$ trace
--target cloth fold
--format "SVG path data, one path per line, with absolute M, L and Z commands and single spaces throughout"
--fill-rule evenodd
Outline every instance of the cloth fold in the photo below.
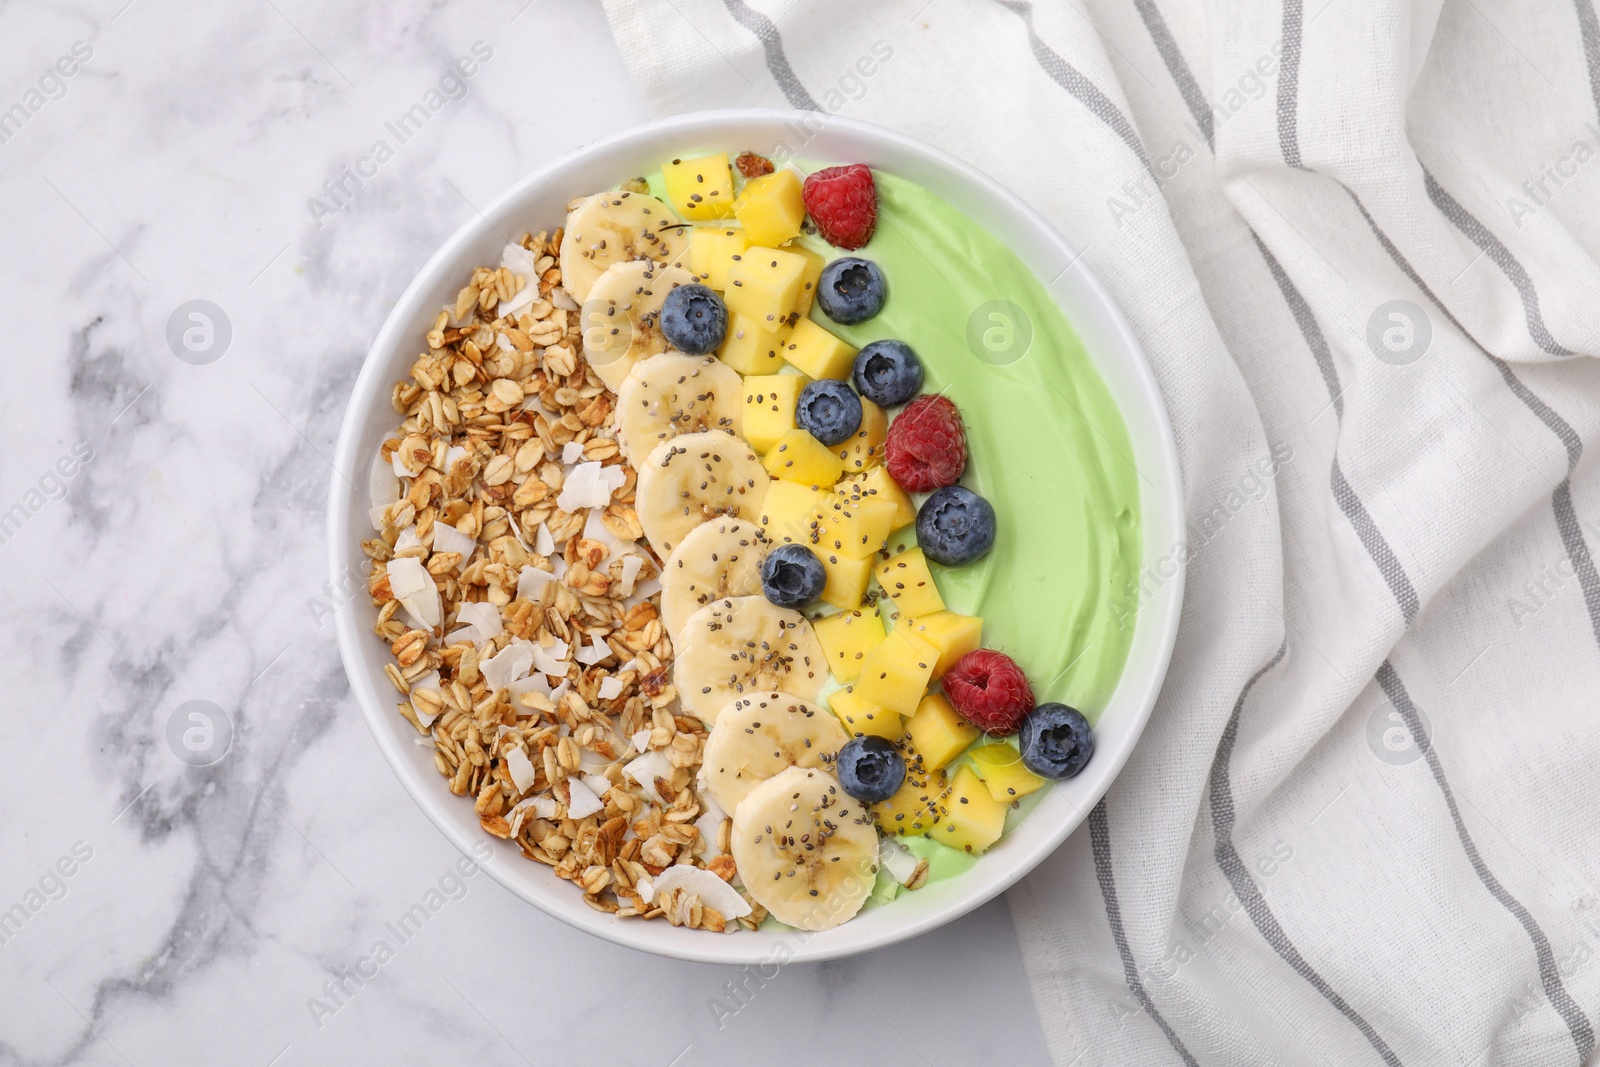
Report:
M 1083 253 L 1132 321 L 1163 389 L 1185 469 L 1190 564 L 1182 630 L 1162 695 L 1136 753 L 1084 827 L 1008 896 L 1051 1053 L 1059 1064 L 1571 1064 L 1591 1061 L 1600 1006 L 1600 865 L 1594 849 L 1600 692 L 1600 498 L 1589 450 L 1600 433 L 1600 260 L 1600 30 L 1592 0 L 1533 0 L 1515 9 L 1359 0 L 1034 4 L 1008 1 L 605 0 L 628 68 L 658 113 L 743 105 L 800 107 L 877 122 L 922 138 L 984 169 L 1040 209 Z

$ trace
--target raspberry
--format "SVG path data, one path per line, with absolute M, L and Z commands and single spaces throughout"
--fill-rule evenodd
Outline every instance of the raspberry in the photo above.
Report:
M 964 428 L 957 406 L 946 397 L 935 395 L 916 398 L 894 418 L 887 432 L 885 444 L 885 462 L 890 474 L 898 485 L 909 492 L 927 492 L 954 484 L 963 474 L 968 459 Z
M 867 243 L 874 230 L 877 213 L 876 187 L 870 168 L 862 164 L 824 168 L 806 178 L 802 192 L 804 206 L 824 238 L 832 245 L 847 250 L 859 249 Z
M 945 692 L 956 709 L 973 724 L 993 736 L 1004 736 L 1015 732 L 1034 706 L 1034 697 L 1028 682 L 1021 669 L 1009 656 L 994 650 L 978 649 L 964 655 L 945 675 L 943 681 Z

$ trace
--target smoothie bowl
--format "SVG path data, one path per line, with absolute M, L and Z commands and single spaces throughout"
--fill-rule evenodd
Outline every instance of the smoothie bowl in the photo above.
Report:
M 903 939 L 968 911 L 1019 879 L 1075 829 L 1126 760 L 1156 698 L 1174 638 L 1183 576 L 1162 562 L 1182 536 L 1179 471 L 1160 396 L 1125 322 L 1070 247 L 1030 210 L 979 173 L 904 137 L 856 122 L 784 112 L 736 111 L 676 117 L 585 148 L 520 184 L 441 249 L 399 301 L 365 362 L 339 443 L 330 522 L 335 583 L 360 586 L 337 622 L 341 651 L 367 723 L 410 794 L 462 850 L 496 846 L 486 868 L 506 886 L 558 918 L 622 944 L 689 959 L 744 963 L 839 956 Z

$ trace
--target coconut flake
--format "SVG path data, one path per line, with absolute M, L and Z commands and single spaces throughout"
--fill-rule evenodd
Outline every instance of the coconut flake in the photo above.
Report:
M 411 525 L 402 530 L 397 536 L 393 551 L 397 556 L 423 546 L 417 533 L 415 525 Z
M 508 687 L 513 682 L 525 677 L 534 665 L 537 646 L 521 638 L 513 638 L 511 642 L 497 654 L 480 661 L 479 668 L 491 692 Z
M 558 813 L 558 803 L 554 798 L 547 795 L 542 795 L 534 798 L 533 810 L 538 818 L 549 820 L 554 819 Z
M 552 305 L 570 311 L 580 311 L 580 306 L 568 292 L 562 286 L 556 286 L 551 289 L 549 296 Z
M 704 905 L 715 909 L 727 919 L 736 919 L 749 915 L 752 909 L 749 903 L 730 885 L 711 871 L 685 864 L 678 864 L 668 868 L 651 882 L 641 878 L 637 884 L 641 896 L 647 904 L 659 893 L 674 889 L 698 896 Z
M 533 280 L 536 276 L 536 258 L 533 253 L 519 244 L 508 242 L 503 248 L 499 265 L 515 274 L 521 275 L 525 280 Z
M 537 601 L 545 585 L 556 580 L 556 576 L 550 571 L 530 566 L 523 566 L 519 573 L 517 588 L 517 598 L 531 601 Z
M 401 480 L 393 468 L 393 464 L 385 461 L 380 451 L 374 456 L 374 460 L 369 476 L 369 491 L 371 507 L 369 511 L 369 516 L 375 529 L 381 532 L 383 528 L 383 518 L 389 506 L 400 499 Z
M 700 854 L 708 860 L 722 854 L 716 843 L 723 823 L 727 816 L 707 790 L 702 789 L 699 794 L 704 811 L 693 823 L 698 831 L 701 844 Z
M 624 687 L 620 679 L 614 676 L 608 676 L 600 681 L 597 695 L 602 700 L 611 700 L 621 695 Z
M 891 837 L 884 837 L 880 843 L 880 864 L 903 886 L 908 884 L 915 874 L 919 866 L 919 859 L 906 848 Z
M 475 550 L 477 543 L 475 539 L 461 532 L 453 526 L 445 523 L 435 523 L 433 530 L 433 552 L 452 552 L 459 553 L 461 558 L 456 567 L 458 571 L 464 568 Z
M 631 553 L 622 557 L 622 565 L 619 586 L 619 592 L 624 598 L 633 595 L 635 582 L 646 561 L 643 557 L 637 554 Z
M 550 692 L 550 699 L 552 703 L 559 704 L 560 700 L 571 689 L 571 684 L 569 680 L 564 679 Z
M 555 543 L 552 535 L 546 523 L 540 522 L 536 533 L 534 549 L 538 555 L 547 557 L 552 555 L 555 550 Z
M 486 602 L 463 602 L 458 610 L 458 620 L 464 620 L 479 630 L 486 641 L 500 635 L 503 631 L 501 612 L 497 605 Z
M 416 628 L 432 631 L 440 624 L 441 607 L 437 587 L 419 558 L 409 556 L 392 559 L 385 564 L 391 590 L 407 616 Z
M 657 750 L 644 753 L 623 766 L 623 773 L 632 778 L 655 803 L 665 805 L 665 801 L 658 791 L 654 781 L 657 777 L 670 779 L 674 768 L 665 755 Z
M 625 607 L 631 608 L 662 591 L 662 586 L 659 575 L 655 575 L 636 586 L 632 594 L 624 601 Z
M 519 793 L 527 792 L 533 786 L 538 772 L 522 747 L 511 747 L 506 749 L 504 756 L 506 767 Z
M 642 753 L 648 750 L 649 743 L 652 732 L 649 728 L 638 730 L 630 739 L 633 746 L 637 751 Z
M 602 474 L 602 464 L 595 460 L 577 464 L 567 474 L 557 501 L 557 506 L 564 511 L 575 514 L 580 508 L 603 507 L 609 503 L 612 491 L 610 478 Z
M 588 666 L 594 665 L 613 655 L 612 650 L 603 639 L 597 636 L 591 636 L 590 644 L 580 648 L 575 657 L 579 663 Z
M 514 839 L 519 835 L 522 824 L 528 812 L 534 809 L 537 798 L 531 797 L 516 803 L 507 813 L 511 838 Z
M 440 711 L 431 713 L 425 711 L 417 702 L 413 696 L 420 690 L 430 690 L 438 694 L 443 682 L 437 670 L 432 670 L 410 682 L 411 706 L 416 717 L 424 728 L 430 727 L 443 710 L 443 705 L 439 705 Z
M 612 786 L 608 779 L 602 775 L 590 773 L 581 776 L 583 783 L 599 797 L 603 798 Z
M 574 441 L 564 444 L 562 452 L 562 463 L 569 465 L 578 463 L 583 456 L 584 446 L 583 442 Z
M 532 652 L 532 662 L 543 674 L 560 677 L 566 674 L 569 664 L 570 644 L 558 638 L 553 640 L 551 647 L 547 650 L 541 645 L 530 645 Z
M 404 465 L 401 460 L 400 453 L 398 447 L 391 455 L 391 469 L 395 476 L 400 479 L 407 479 L 413 477 L 412 473 Z
M 602 810 L 604 805 L 600 798 L 580 779 L 569 778 L 567 783 L 569 789 L 568 818 L 581 819 Z

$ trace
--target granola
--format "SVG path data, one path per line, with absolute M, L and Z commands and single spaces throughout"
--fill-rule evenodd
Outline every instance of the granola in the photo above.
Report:
M 696 786 L 707 730 L 699 719 L 679 714 L 672 643 L 660 620 L 660 559 L 644 542 L 635 503 L 637 475 L 617 446 L 616 395 L 586 361 L 577 303 L 561 284 L 562 229 L 523 235 L 495 267 L 479 267 L 426 333 L 425 348 L 390 396 L 400 421 L 380 449 L 374 476 L 373 537 L 361 545 L 373 564 L 368 590 L 378 614 L 374 631 L 394 656 L 384 671 L 402 698 L 396 709 L 434 748 L 434 763 L 454 794 L 472 800 L 482 828 L 575 885 L 590 906 L 602 912 L 716 931 L 756 928 L 766 912 L 735 887 L 727 818 Z M 694 891 L 695 878 L 671 877 L 658 893 L 651 883 L 675 866 L 709 873 L 733 896 Z M 723 911 L 702 899 L 716 894 Z

